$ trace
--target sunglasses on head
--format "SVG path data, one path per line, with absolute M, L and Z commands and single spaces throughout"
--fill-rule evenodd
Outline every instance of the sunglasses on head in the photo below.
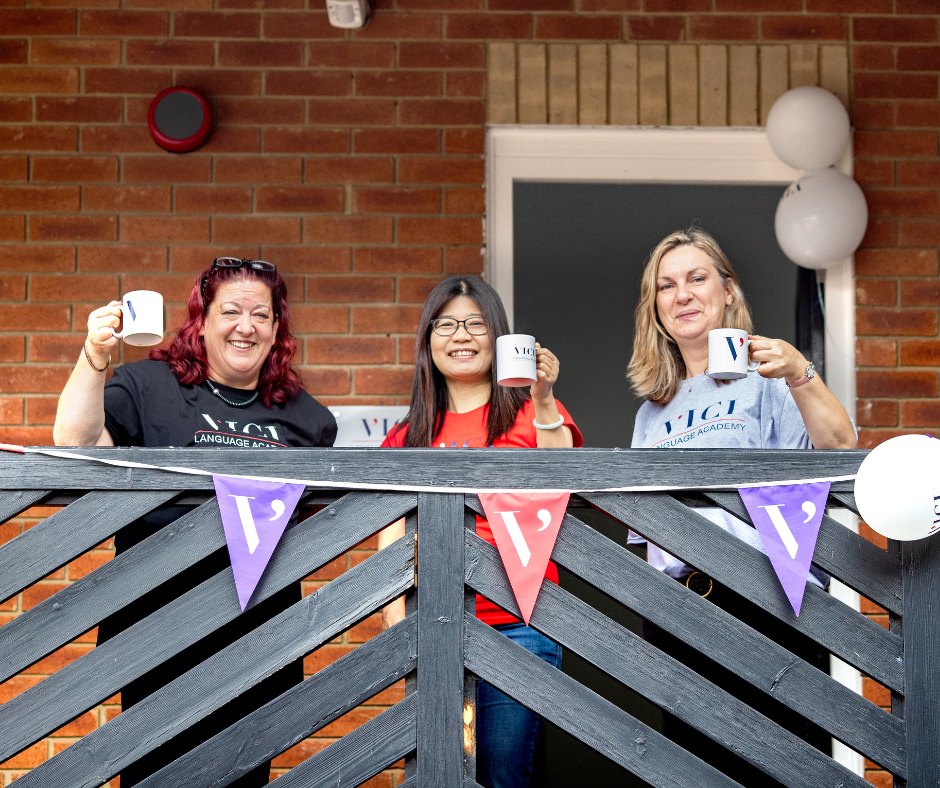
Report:
M 229 269 L 233 269 L 245 267 L 258 271 L 269 272 L 276 272 L 276 266 L 272 263 L 262 260 L 255 260 L 232 257 L 218 257 L 213 260 L 212 268 L 217 269 L 224 268 Z

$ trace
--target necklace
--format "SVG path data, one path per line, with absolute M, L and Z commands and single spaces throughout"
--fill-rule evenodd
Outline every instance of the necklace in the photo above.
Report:
M 260 393 L 257 389 L 245 402 L 237 402 L 230 399 L 223 395 L 216 384 L 212 380 L 207 378 L 205 382 L 211 393 L 228 405 L 237 408 L 244 408 L 250 405 L 258 399 Z

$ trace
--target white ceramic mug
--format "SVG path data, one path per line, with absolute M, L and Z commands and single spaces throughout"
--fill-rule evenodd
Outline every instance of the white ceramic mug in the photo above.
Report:
M 708 367 L 705 373 L 714 379 L 730 380 L 743 378 L 758 368 L 760 362 L 749 362 L 749 345 L 748 332 L 744 330 L 727 328 L 709 330 L 708 339 Z
M 123 296 L 121 305 L 122 317 L 122 331 L 114 331 L 114 336 L 133 346 L 149 346 L 159 344 L 164 338 L 163 297 L 159 292 L 144 290 L 130 291 Z
M 511 387 L 530 386 L 537 381 L 536 366 L 535 336 L 526 334 L 507 334 L 496 338 L 496 349 L 497 380 L 500 385 Z

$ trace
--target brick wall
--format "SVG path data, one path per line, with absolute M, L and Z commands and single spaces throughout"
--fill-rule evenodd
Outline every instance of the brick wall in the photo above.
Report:
M 272 258 L 288 276 L 301 347 L 299 361 L 310 390 L 327 404 L 404 403 L 410 375 L 412 332 L 423 295 L 446 272 L 481 272 L 484 122 L 499 119 L 486 96 L 500 96 L 500 81 L 487 78 L 487 59 L 510 51 L 528 75 L 547 67 L 545 102 L 525 101 L 513 123 L 760 123 L 775 87 L 756 78 L 784 58 L 790 84 L 804 84 L 842 58 L 845 96 L 855 128 L 855 176 L 865 191 L 872 218 L 857 257 L 858 417 L 863 447 L 904 431 L 940 434 L 938 303 L 940 226 L 940 24 L 935 0 L 375 0 L 376 14 L 367 29 L 348 33 L 329 27 L 321 0 L 215 0 L 47 0 L 39 5 L 8 0 L 0 4 L 0 433 L 5 443 L 49 444 L 56 397 L 78 355 L 88 311 L 129 289 L 156 288 L 167 296 L 173 325 L 195 272 L 218 253 Z M 213 105 L 218 127 L 206 147 L 185 156 L 161 152 L 150 139 L 145 124 L 149 100 L 170 84 L 203 90 Z M 683 104 L 627 90 L 596 104 L 599 71 L 631 67 L 649 85 L 673 68 L 677 90 L 699 89 L 724 100 L 721 120 L 712 101 L 694 118 Z M 102 710 L 0 769 L 5 783 L 113 711 Z M 19 597 L 0 606 L 6 619 L 37 600 Z M 30 518 L 0 527 L 0 541 L 28 525 Z M 48 584 L 71 580 L 71 566 Z M 126 348 L 118 362 L 141 357 Z

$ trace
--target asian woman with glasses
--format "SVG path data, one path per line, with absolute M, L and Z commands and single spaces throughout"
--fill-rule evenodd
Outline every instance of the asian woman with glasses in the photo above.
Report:
M 332 446 L 337 428 L 333 414 L 305 391 L 292 361 L 296 349 L 285 282 L 272 263 L 261 260 L 219 257 L 196 278 L 188 298 L 188 316 L 172 337 L 149 353 L 150 358 L 117 367 L 109 381 L 105 373 L 120 346 L 114 332 L 121 326 L 121 302 L 113 301 L 89 314 L 83 349 L 60 397 L 54 428 L 55 444 L 74 446 L 189 446 L 270 448 Z M 300 661 L 286 667 L 122 771 L 121 786 L 133 785 L 304 679 Z M 122 707 L 133 705 L 300 599 L 300 584 L 293 584 L 255 605 L 198 644 L 122 688 Z M 99 643 L 106 641 L 160 608 L 229 565 L 228 553 L 223 548 L 105 620 L 99 627 Z M 189 507 L 169 504 L 127 526 L 115 536 L 115 551 L 120 554 L 181 516 Z M 263 763 L 228 785 L 259 786 L 269 783 L 269 764 Z
M 508 388 L 496 384 L 495 339 L 510 332 L 505 310 L 496 291 L 478 277 L 452 276 L 435 286 L 426 299 L 417 329 L 416 358 L 410 408 L 403 420 L 389 432 L 383 447 L 498 448 L 567 448 L 583 445 L 582 435 L 564 406 L 554 397 L 553 388 L 559 373 L 559 361 L 549 349 L 536 345 L 537 380 L 530 388 Z M 484 682 L 479 683 L 477 695 L 477 781 L 487 788 L 529 785 L 542 720 L 536 714 Z M 477 617 L 557 668 L 560 664 L 561 650 L 557 644 L 485 598 L 477 596 Z M 404 599 L 397 599 L 382 612 L 386 625 L 392 626 L 404 617 Z M 404 520 L 380 533 L 379 544 L 382 548 L 405 534 Z M 476 533 L 492 544 L 496 543 L 487 522 L 477 517 Z M 545 576 L 557 583 L 557 569 L 551 562 Z

